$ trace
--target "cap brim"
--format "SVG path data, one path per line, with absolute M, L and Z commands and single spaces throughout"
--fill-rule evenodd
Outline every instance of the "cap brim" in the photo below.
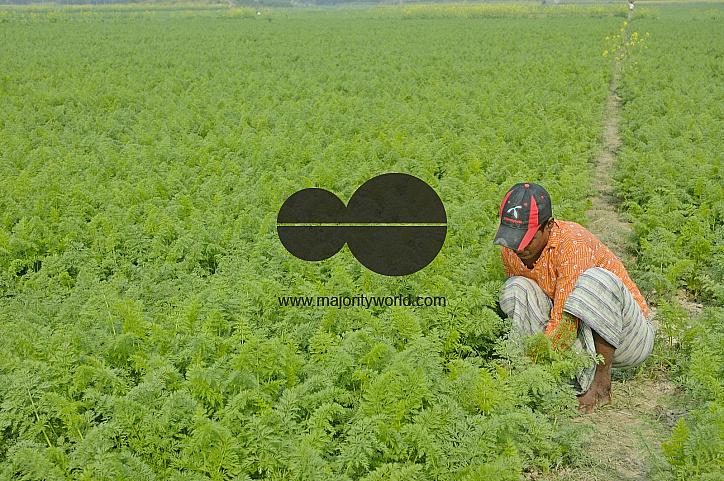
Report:
M 501 223 L 494 239 L 493 244 L 495 244 L 510 248 L 516 251 L 523 249 L 529 244 L 539 227 L 540 226 L 532 226 L 528 229 L 507 227 Z

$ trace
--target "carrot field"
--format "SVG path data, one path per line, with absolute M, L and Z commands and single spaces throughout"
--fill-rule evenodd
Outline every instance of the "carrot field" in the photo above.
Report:
M 647 479 L 701 481 L 724 477 L 724 4 L 638 6 L 630 19 L 627 6 L 541 6 L 474 3 L 345 9 L 263 9 L 198 6 L 0 7 L 0 480 L 494 480 L 551 479 L 591 467 L 591 431 L 579 422 L 573 388 L 565 381 L 590 360 L 572 353 L 545 352 L 534 361 L 506 337 L 510 325 L 498 307 L 498 292 L 505 279 L 498 246 L 492 245 L 501 200 L 513 183 L 539 182 L 552 194 L 554 217 L 588 224 L 593 172 L 612 84 L 620 100 L 620 143 L 612 176 L 621 215 L 633 225 L 631 275 L 657 310 L 657 346 L 647 365 L 629 376 L 665 372 L 689 402 L 647 464 Z M 409 276 L 382 276 L 362 266 L 347 246 L 329 259 L 311 262 L 292 256 L 280 242 L 276 220 L 283 202 L 302 188 L 326 189 L 346 203 L 362 184 L 383 173 L 409 173 L 427 183 L 444 203 L 447 230 L 443 248 L 430 264 Z M 424 299 L 418 305 L 390 302 L 344 305 L 342 299 Z M 684 297 L 706 307 L 693 318 L 677 303 Z M 322 297 L 339 303 L 305 305 L 296 300 Z

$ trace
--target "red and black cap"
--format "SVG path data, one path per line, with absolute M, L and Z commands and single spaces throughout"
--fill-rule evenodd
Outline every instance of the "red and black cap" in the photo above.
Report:
M 542 223 L 552 217 L 552 211 L 550 197 L 547 191 L 538 184 L 530 183 L 520 183 L 513 186 L 502 201 L 499 214 L 501 219 L 500 224 L 493 243 L 507 247 L 517 251 L 526 247 L 531 240 Z

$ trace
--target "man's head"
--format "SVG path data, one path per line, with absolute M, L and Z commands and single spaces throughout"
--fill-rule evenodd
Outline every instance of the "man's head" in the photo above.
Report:
M 530 183 L 520 183 L 513 186 L 502 201 L 499 214 L 501 219 L 500 224 L 493 243 L 507 247 L 517 252 L 524 251 L 535 238 L 536 244 L 540 243 L 541 234 L 546 238 L 541 250 L 547 242 L 550 228 L 546 229 L 548 222 L 552 217 L 552 211 L 550 197 L 547 191 L 538 184 Z M 531 250 L 538 245 L 532 246 L 526 250 Z M 536 235 L 540 230 L 540 234 Z

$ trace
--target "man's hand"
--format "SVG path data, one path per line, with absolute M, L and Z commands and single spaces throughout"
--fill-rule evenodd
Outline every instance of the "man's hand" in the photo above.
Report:
M 551 360 L 552 352 L 561 352 L 567 350 L 576 341 L 578 319 L 570 314 L 564 312 L 562 320 L 552 331 L 531 336 L 527 339 L 526 350 L 528 355 L 534 363 L 546 360 Z
M 568 349 L 574 342 L 577 336 L 578 319 L 574 316 L 564 311 L 560 322 L 552 332 L 548 332 L 547 335 L 551 341 L 551 346 L 553 350 L 561 352 L 560 351 Z

